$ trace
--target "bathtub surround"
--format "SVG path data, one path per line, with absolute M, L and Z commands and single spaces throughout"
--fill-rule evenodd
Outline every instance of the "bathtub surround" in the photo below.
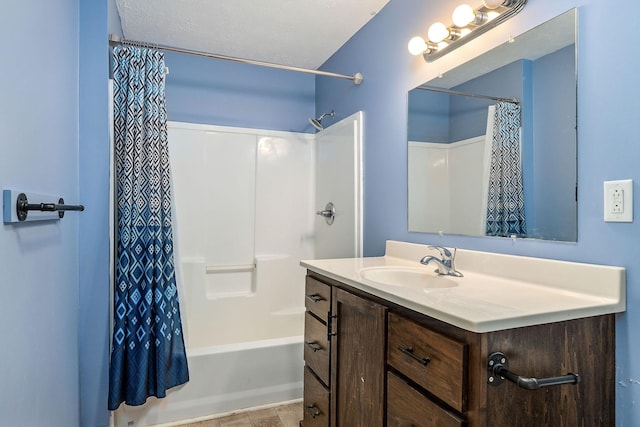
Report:
M 178 258 L 180 286 L 186 298 L 180 301 L 184 314 L 190 375 L 190 382 L 169 392 L 164 400 L 151 399 L 144 406 L 132 407 L 124 405 L 115 415 L 115 427 L 126 427 L 131 421 L 137 425 L 156 425 L 297 399 L 302 396 L 303 348 L 304 271 L 299 265 L 299 259 L 323 257 L 356 256 L 361 252 L 359 181 L 362 115 L 357 113 L 313 135 L 288 132 L 169 122 L 169 146 L 174 187 Z M 316 215 L 319 196 L 335 202 L 339 209 L 333 225 L 328 226 L 324 218 Z
M 171 185 L 164 88 L 165 66 L 164 55 L 157 51 L 135 47 L 116 47 L 114 51 L 114 133 L 117 218 L 115 295 L 113 315 L 114 328 L 110 370 L 109 409 L 116 410 L 123 401 L 130 405 L 143 405 L 149 396 L 165 397 L 167 389 L 183 384 L 189 380 L 176 283 L 173 255 L 173 236 L 171 222 Z

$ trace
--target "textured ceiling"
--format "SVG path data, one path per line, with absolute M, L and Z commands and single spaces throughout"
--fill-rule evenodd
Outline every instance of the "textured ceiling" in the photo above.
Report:
M 217 54 L 314 69 L 320 66 L 379 11 L 390 0 L 153 0 L 116 0 L 125 39 L 154 43 Z

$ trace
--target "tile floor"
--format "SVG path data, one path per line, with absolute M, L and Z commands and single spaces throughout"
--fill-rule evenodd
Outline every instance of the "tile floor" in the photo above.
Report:
M 299 423 L 303 415 L 302 406 L 302 402 L 289 404 L 267 409 L 263 409 L 236 414 L 210 420 L 193 423 L 185 424 L 181 427 L 299 427 Z

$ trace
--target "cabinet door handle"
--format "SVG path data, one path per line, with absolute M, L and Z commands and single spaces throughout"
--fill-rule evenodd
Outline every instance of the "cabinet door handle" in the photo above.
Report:
M 314 419 L 318 416 L 322 414 L 321 413 L 317 407 L 316 408 L 315 404 L 310 404 L 312 405 L 307 405 L 305 406 L 311 417 Z
M 306 341 L 305 344 L 314 352 L 325 350 L 314 341 Z
M 420 363 L 425 366 L 430 362 L 430 358 L 428 357 L 422 358 L 418 356 L 413 353 L 413 347 L 403 348 L 405 347 L 398 347 L 398 351 L 399 350 L 406 355 L 410 356 L 412 358 Z
M 315 303 L 325 300 L 325 299 L 320 296 L 316 294 L 307 294 L 306 297 L 308 299 Z

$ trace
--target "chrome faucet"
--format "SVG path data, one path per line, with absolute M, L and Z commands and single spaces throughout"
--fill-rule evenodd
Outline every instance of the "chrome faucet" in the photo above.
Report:
M 435 249 L 440 252 L 441 258 L 429 255 L 424 257 L 420 260 L 421 264 L 427 265 L 432 262 L 436 264 L 439 267 L 434 271 L 439 275 L 448 275 L 458 277 L 463 277 L 463 274 L 456 270 L 454 265 L 456 250 L 455 248 L 453 254 L 447 248 L 439 246 L 429 246 L 428 249 Z

